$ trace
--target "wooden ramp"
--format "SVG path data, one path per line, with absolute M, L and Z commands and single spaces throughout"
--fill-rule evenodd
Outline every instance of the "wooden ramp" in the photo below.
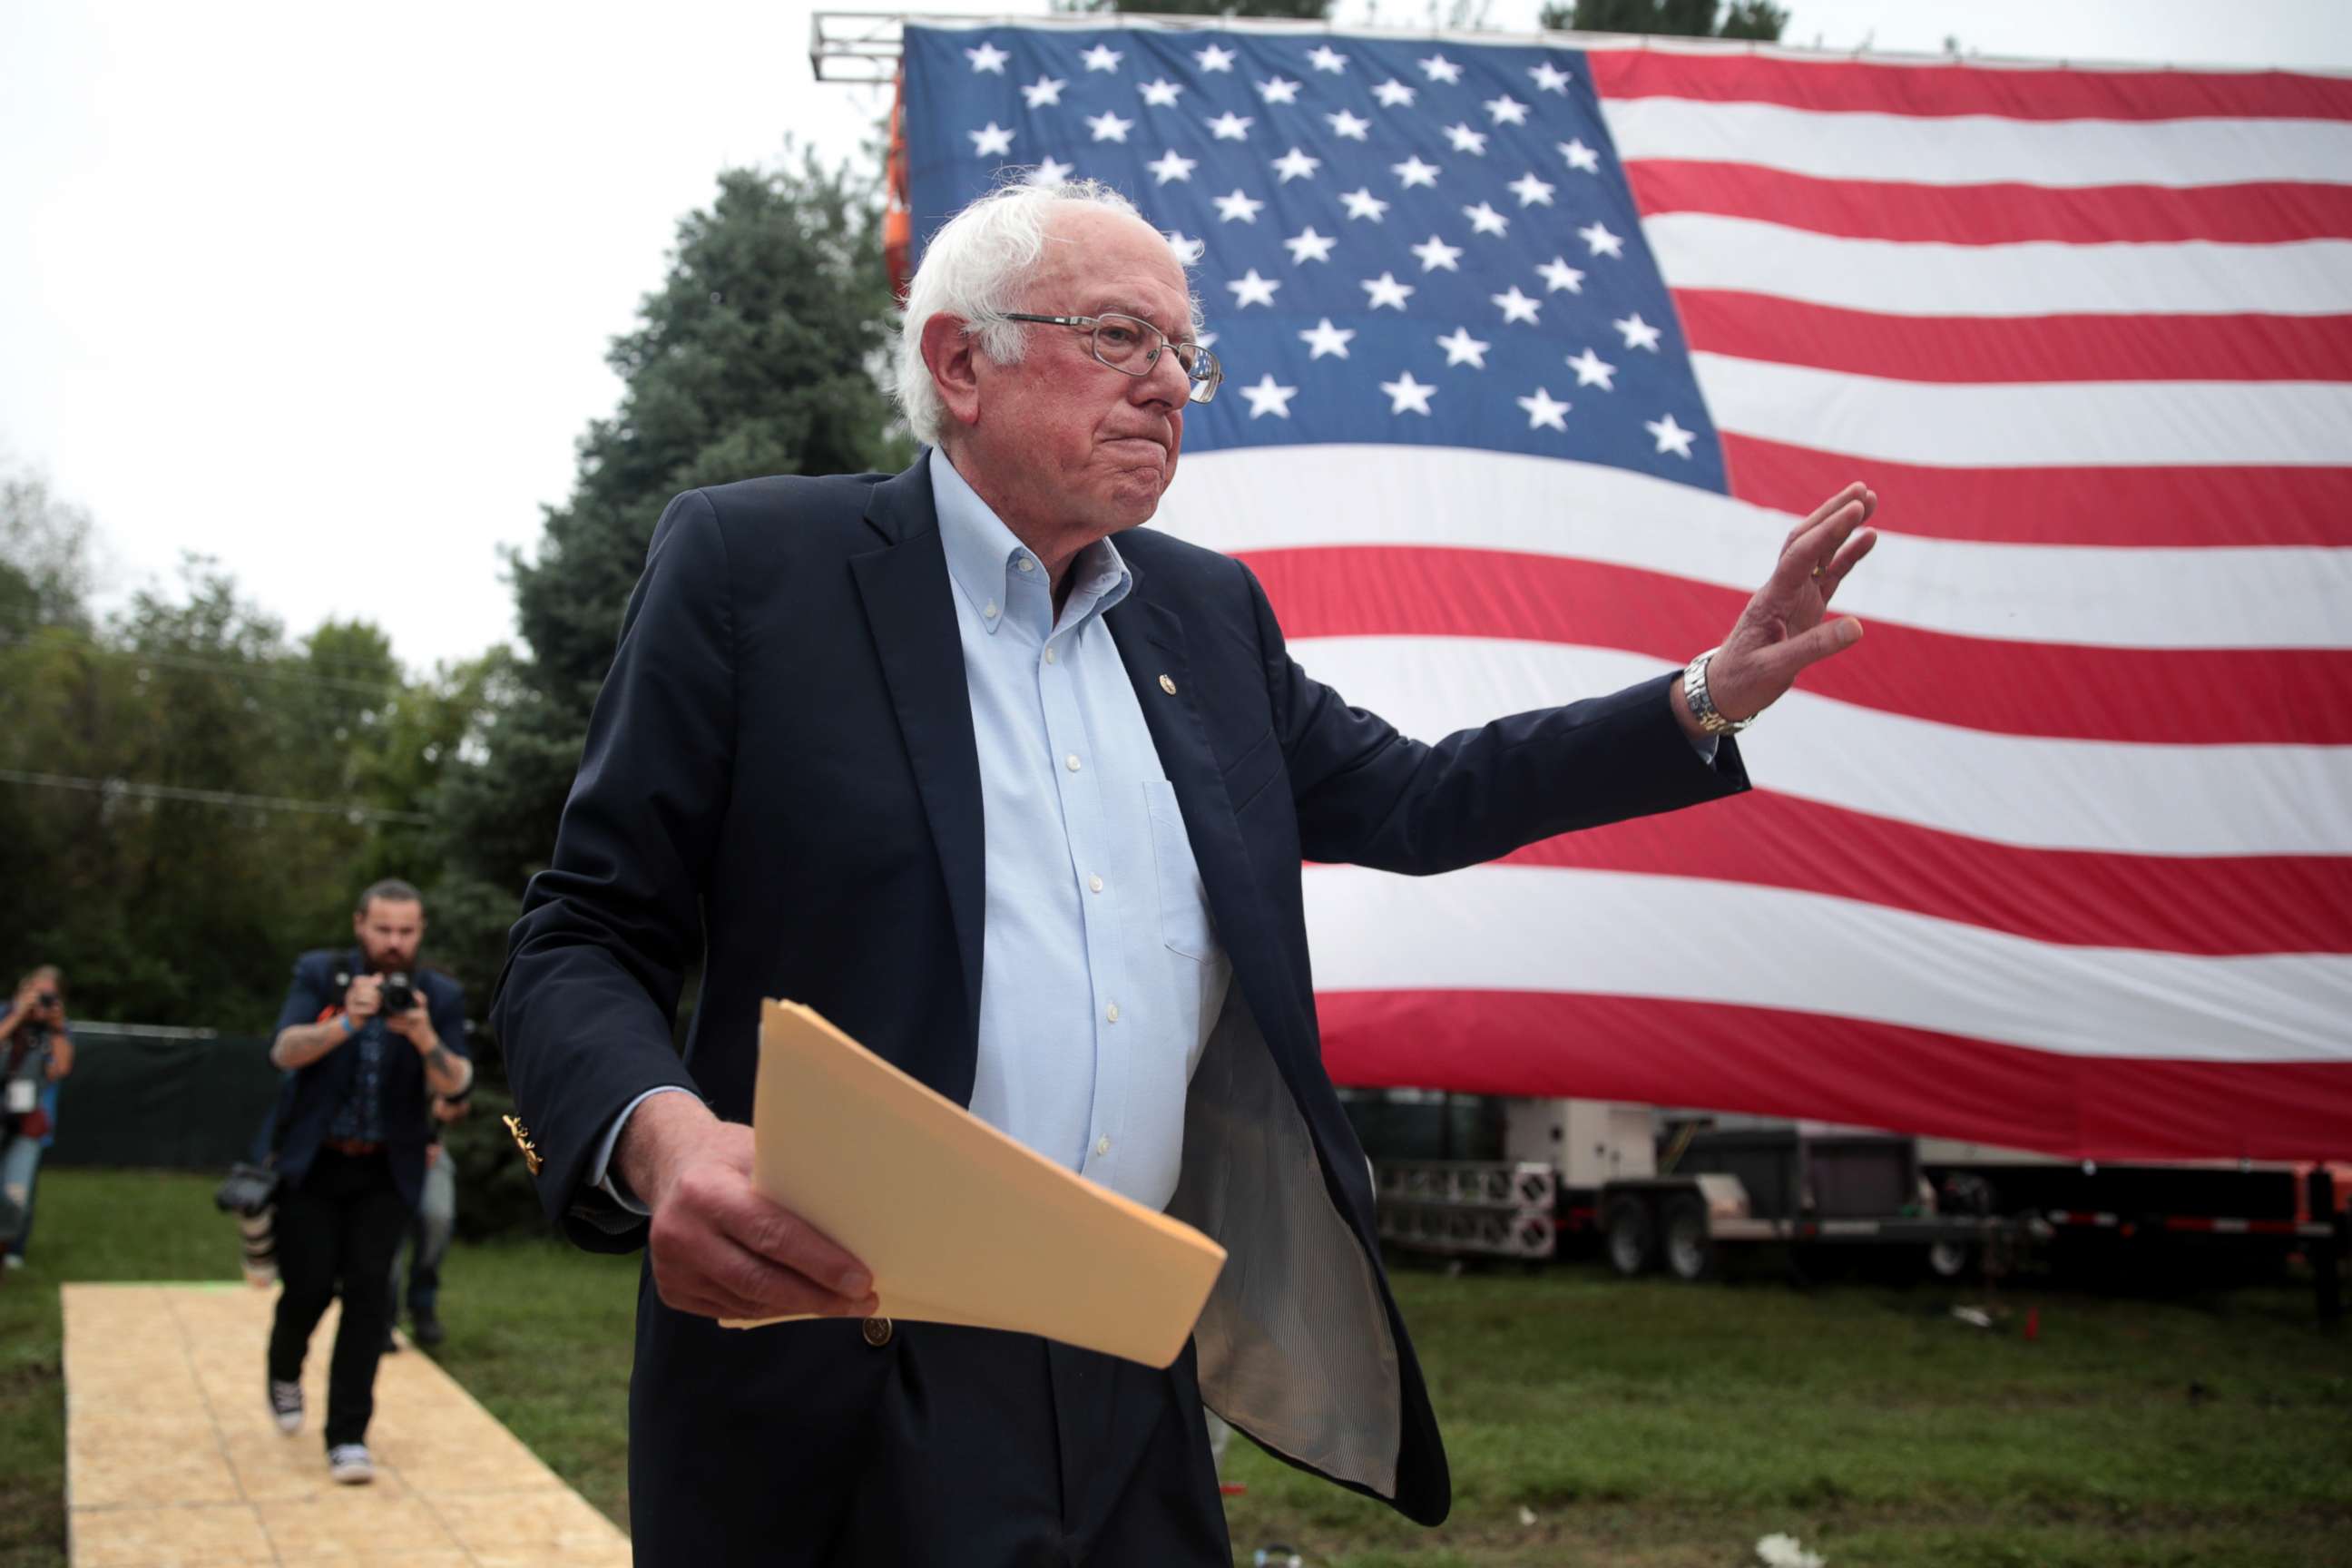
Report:
M 63 1289 L 68 1530 L 73 1568 L 628 1568 L 629 1544 L 620 1531 L 569 1488 L 426 1356 L 411 1351 L 383 1359 L 369 1442 L 377 1470 L 372 1486 L 341 1487 L 328 1480 L 321 1432 L 335 1312 L 322 1321 L 305 1367 L 305 1429 L 291 1438 L 278 1432 L 266 1405 L 264 1352 L 276 1292 L 236 1285 L 66 1285 Z

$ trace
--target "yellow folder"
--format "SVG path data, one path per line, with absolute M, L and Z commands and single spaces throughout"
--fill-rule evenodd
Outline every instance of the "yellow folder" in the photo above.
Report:
M 1183 1349 L 1227 1255 L 1199 1231 L 1087 1181 L 1014 1141 L 865 1048 L 805 1005 L 772 1000 L 764 1003 L 754 1113 L 754 1184 L 764 1195 L 804 1218 L 871 1270 L 881 1316 L 1029 1332 L 1153 1366 L 1168 1366 Z

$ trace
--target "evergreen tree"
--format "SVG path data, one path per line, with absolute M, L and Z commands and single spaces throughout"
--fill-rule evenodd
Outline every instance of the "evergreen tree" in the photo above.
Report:
M 1540 25 L 1548 30 L 1569 29 L 1591 32 L 1706 37 L 1768 41 L 1779 40 L 1788 20 L 1787 8 L 1766 0 L 1573 0 L 1573 5 L 1548 4 L 1540 14 Z

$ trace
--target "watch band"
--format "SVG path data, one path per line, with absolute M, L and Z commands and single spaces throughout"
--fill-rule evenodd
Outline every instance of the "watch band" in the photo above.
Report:
M 1687 706 L 1703 731 L 1710 735 L 1738 734 L 1755 722 L 1755 715 L 1736 721 L 1727 718 L 1713 705 L 1707 684 L 1707 671 L 1712 659 L 1720 650 L 1720 646 L 1697 655 L 1685 668 L 1683 679 L 1683 689 Z

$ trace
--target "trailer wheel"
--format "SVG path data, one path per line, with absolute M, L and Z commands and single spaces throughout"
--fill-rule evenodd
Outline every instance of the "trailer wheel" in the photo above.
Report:
M 1958 1281 L 1971 1275 L 1975 1250 L 1969 1243 L 1946 1240 L 1932 1243 L 1926 1248 L 1925 1260 L 1927 1272 L 1937 1280 Z
M 1715 1277 L 1717 1265 L 1717 1249 L 1711 1236 L 1706 1208 L 1698 1198 L 1685 1194 L 1671 1200 L 1665 1207 L 1664 1222 L 1664 1256 L 1668 1269 L 1677 1278 L 1686 1282 L 1699 1282 Z
M 1623 1277 L 1634 1277 L 1651 1270 L 1656 1263 L 1656 1233 L 1648 1206 L 1637 1197 L 1621 1195 L 1609 1200 L 1604 1223 L 1607 1252 L 1613 1269 Z

